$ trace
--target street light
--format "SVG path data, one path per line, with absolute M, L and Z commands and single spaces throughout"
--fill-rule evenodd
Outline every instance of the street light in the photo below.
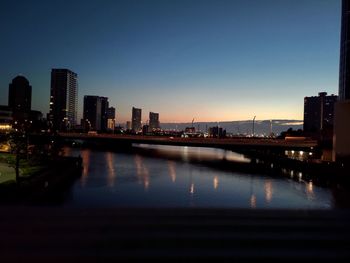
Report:
M 253 121 L 253 137 L 255 137 L 255 120 L 256 116 L 254 116 Z

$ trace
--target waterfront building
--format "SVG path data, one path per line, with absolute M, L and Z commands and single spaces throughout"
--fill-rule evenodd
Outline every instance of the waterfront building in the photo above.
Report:
M 350 0 L 343 0 L 342 3 L 341 38 L 340 45 L 339 90 L 339 100 L 336 104 L 335 109 L 335 118 L 334 133 L 333 144 L 334 148 L 333 155 L 333 159 L 350 159 L 350 124 L 349 120 L 350 116 Z
M 128 130 L 132 130 L 130 129 L 132 128 L 131 121 L 127 121 L 126 124 L 126 129 Z
M 150 131 L 153 131 L 154 129 L 158 129 L 160 128 L 159 117 L 159 113 L 150 112 L 149 115 L 149 127 Z
M 144 135 L 148 134 L 151 130 L 150 131 L 150 126 L 146 124 L 142 126 L 142 131 L 143 135 Z
M 142 113 L 142 109 L 137 108 L 133 107 L 132 110 L 132 116 L 131 125 L 132 125 L 131 129 L 135 132 L 139 132 L 141 128 L 141 121 Z
M 226 130 L 221 127 L 217 126 L 213 126 L 215 127 L 209 127 L 208 131 L 209 135 L 209 137 L 217 138 L 221 138 L 226 137 Z
M 343 0 L 342 3 L 341 31 L 340 50 L 339 76 L 339 101 L 350 100 L 350 67 L 349 63 L 350 49 L 350 0 Z
M 334 95 L 327 96 L 327 92 L 320 92 L 319 96 L 305 97 L 304 100 L 304 122 L 303 126 L 304 132 L 311 133 L 318 133 L 322 131 L 329 130 L 333 130 L 334 118 L 334 108 L 336 101 L 337 103 L 338 96 Z
M 108 111 L 109 105 L 108 98 L 106 97 L 100 97 L 101 105 L 101 130 L 102 132 L 106 132 L 108 128 Z
M 112 130 L 114 131 L 116 125 L 116 121 L 115 117 L 116 113 L 114 112 L 116 112 L 114 107 L 109 107 L 107 113 L 107 128 L 108 130 Z
M 108 107 L 108 99 L 107 97 L 103 97 L 87 95 L 84 98 L 83 115 L 84 125 L 86 130 L 103 131 L 107 131 Z
M 29 118 L 29 114 L 31 110 L 32 88 L 30 85 L 28 80 L 23 76 L 16 76 L 9 85 L 8 104 L 9 108 L 13 111 L 13 117 L 15 121 L 23 121 Z
M 49 120 L 50 124 L 54 130 L 58 130 L 63 131 L 68 130 L 75 127 L 77 120 L 78 94 L 78 78 L 77 74 L 72 71 L 68 69 L 52 69 L 51 74 L 50 106 L 49 115 Z

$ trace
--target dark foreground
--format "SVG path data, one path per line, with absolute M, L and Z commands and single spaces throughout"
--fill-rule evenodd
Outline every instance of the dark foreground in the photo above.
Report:
M 83 209 L 40 208 L 0 207 L 0 262 L 104 262 L 108 261 L 119 262 L 202 262 L 206 261 L 219 262 L 249 262 L 253 261 L 266 262 L 344 262 L 350 260 L 350 212 L 343 210 L 328 211 L 312 210 L 246 210 L 194 209 Z

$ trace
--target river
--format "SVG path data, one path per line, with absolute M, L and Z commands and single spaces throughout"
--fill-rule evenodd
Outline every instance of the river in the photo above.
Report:
M 250 162 L 242 155 L 219 149 L 179 146 L 160 146 L 134 145 L 132 152 L 113 151 L 101 151 L 89 149 L 64 148 L 65 156 L 81 156 L 83 160 L 83 168 L 82 175 L 70 188 L 64 202 L 63 206 L 70 207 L 200 207 L 231 208 L 318 209 L 331 209 L 336 206 L 331 189 L 318 186 L 309 181 L 297 180 L 284 176 L 272 176 L 261 174 L 238 173 L 200 164 L 202 160 L 214 160 L 223 158 L 237 162 Z

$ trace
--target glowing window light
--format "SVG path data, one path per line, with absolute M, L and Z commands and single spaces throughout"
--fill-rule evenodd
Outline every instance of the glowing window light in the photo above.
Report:
M 10 130 L 12 127 L 12 125 L 8 124 L 0 124 L 0 130 Z

